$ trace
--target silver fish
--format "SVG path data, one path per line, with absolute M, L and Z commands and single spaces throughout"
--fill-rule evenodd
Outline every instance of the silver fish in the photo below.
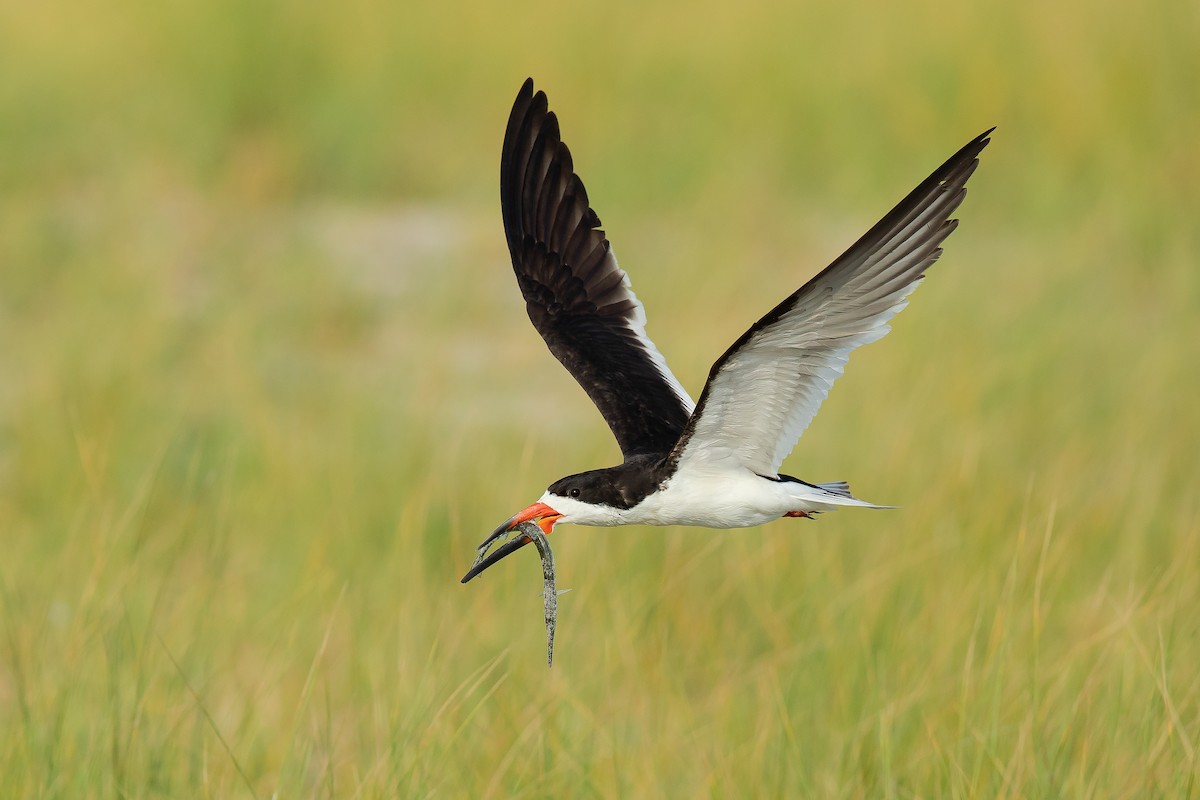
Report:
M 532 541 L 536 545 L 541 557 L 544 581 L 543 590 L 544 616 L 547 632 L 548 654 L 548 666 L 552 666 L 557 610 L 557 594 L 553 554 L 547 537 L 536 523 L 529 521 L 517 524 L 514 529 L 521 534 L 506 542 L 504 537 L 492 537 L 480 547 L 470 575 L 475 574 L 477 568 L 486 561 L 490 563 Z M 496 545 L 503 545 L 492 557 L 488 559 L 489 551 Z

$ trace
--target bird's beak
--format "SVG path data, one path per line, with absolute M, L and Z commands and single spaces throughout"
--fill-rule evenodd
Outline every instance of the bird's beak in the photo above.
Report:
M 545 534 L 549 535 L 562 514 L 541 502 L 530 506 L 507 520 L 495 529 L 479 547 L 481 556 L 493 542 L 515 529 L 518 524 L 531 521 L 536 523 Z M 465 583 L 493 564 L 529 543 L 532 540 L 523 534 L 505 543 L 496 550 L 475 563 L 460 582 Z

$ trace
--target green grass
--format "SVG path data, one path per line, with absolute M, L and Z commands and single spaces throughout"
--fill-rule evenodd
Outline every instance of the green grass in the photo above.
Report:
M 1195 3 L 917 4 L 517 4 L 103 3 L 0 5 L 0 618 L 0 795 L 7 797 L 1200 797 L 1200 403 L 1200 165 Z M 554 536 L 562 597 L 555 668 L 546 671 L 537 562 L 523 553 L 465 588 L 457 584 L 481 536 L 559 477 L 618 457 L 598 415 L 528 327 L 506 261 L 496 199 L 499 143 L 512 95 L 529 73 L 549 92 L 599 213 L 650 312 L 650 332 L 695 395 L 713 358 L 760 314 L 830 260 L 944 157 L 985 127 L 998 125 L 944 258 L 887 339 L 860 352 L 785 470 L 816 480 L 849 479 L 860 496 L 902 507 L 734 531 L 562 528 Z

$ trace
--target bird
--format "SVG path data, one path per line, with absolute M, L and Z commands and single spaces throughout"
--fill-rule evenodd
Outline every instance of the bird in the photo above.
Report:
M 891 508 L 855 498 L 846 482 L 811 483 L 778 471 L 817 412 L 853 351 L 886 335 L 892 320 L 942 252 L 941 244 L 957 227 L 954 215 L 994 127 L 975 137 L 937 168 L 843 254 L 754 323 L 712 365 L 698 402 L 693 402 L 647 334 L 645 312 L 602 229 L 545 93 L 529 78 L 522 84 L 508 119 L 501 152 L 500 195 L 503 226 L 516 278 L 531 322 L 550 350 L 594 402 L 620 447 L 622 464 L 570 475 L 552 483 L 540 499 L 503 522 L 480 544 L 480 558 L 461 580 L 463 584 L 531 541 L 518 527 L 532 521 L 548 536 L 559 523 L 593 526 L 678 525 L 723 529 L 755 526 L 784 517 L 813 518 L 816 514 L 846 507 Z M 483 557 L 488 548 L 516 531 L 517 535 Z

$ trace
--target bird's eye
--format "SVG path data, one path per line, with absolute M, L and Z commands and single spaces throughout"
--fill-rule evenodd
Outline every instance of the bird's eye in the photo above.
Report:
M 570 497 L 576 498 L 580 496 L 580 488 L 572 488 L 569 493 Z

